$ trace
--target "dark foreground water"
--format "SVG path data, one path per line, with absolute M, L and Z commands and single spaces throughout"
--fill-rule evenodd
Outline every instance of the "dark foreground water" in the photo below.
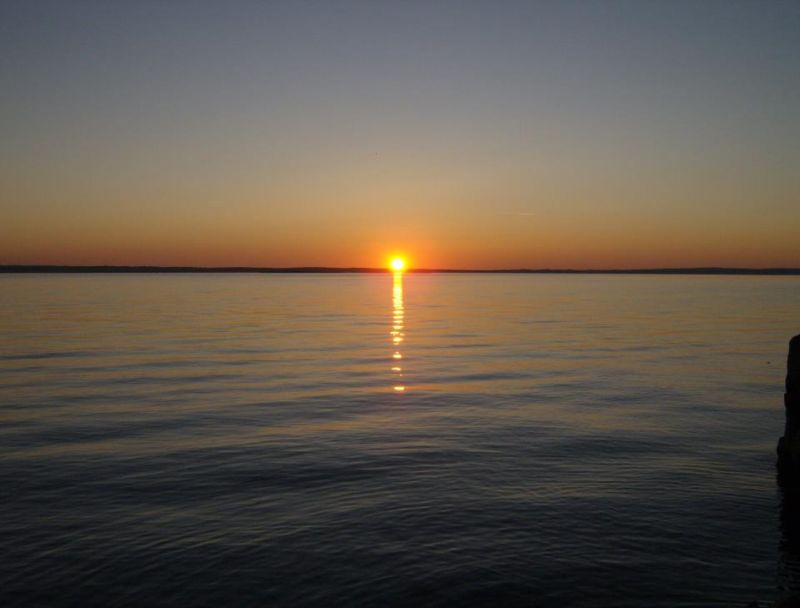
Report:
M 788 338 L 800 331 L 800 279 L 769 277 L 410 275 L 182 275 L 0 276 L 0 606 L 665 606 L 742 606 L 755 599 L 770 601 L 787 589 L 800 590 L 799 507 L 775 484 L 774 445 L 782 430 L 782 386 Z

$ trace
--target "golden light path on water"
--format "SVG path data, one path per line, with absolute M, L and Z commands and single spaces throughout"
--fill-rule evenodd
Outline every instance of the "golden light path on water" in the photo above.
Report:
M 394 364 L 391 369 L 393 381 L 393 390 L 396 392 L 404 392 L 406 387 L 403 381 L 402 355 L 400 348 L 404 338 L 404 314 L 403 291 L 403 274 L 401 270 L 393 272 L 392 322 L 390 334 L 393 347 L 393 356 Z

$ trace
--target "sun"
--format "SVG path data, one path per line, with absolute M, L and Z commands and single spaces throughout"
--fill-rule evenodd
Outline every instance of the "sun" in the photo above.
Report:
M 405 260 L 401 257 L 395 257 L 391 259 L 390 264 L 391 269 L 396 272 L 400 272 L 404 270 L 406 266 Z

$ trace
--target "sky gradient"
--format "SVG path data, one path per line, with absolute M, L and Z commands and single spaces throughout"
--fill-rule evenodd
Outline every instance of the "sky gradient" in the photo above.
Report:
M 413 266 L 461 268 L 631 268 L 677 266 L 800 266 L 800 2 L 616 2 L 175 2 L 3 1 L 0 9 L 0 264 L 105 264 L 303 266 L 383 266 L 390 253 L 405 252 Z

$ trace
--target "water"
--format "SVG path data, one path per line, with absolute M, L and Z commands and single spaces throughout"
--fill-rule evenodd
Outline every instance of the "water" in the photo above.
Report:
M 800 533 L 794 501 L 775 484 L 774 447 L 783 425 L 782 387 L 788 338 L 800 331 L 800 279 L 787 277 L 500 275 L 355 275 L 0 275 L 0 604 L 71 606 L 293 606 L 368 605 L 401 606 L 742 606 L 800 588 Z

